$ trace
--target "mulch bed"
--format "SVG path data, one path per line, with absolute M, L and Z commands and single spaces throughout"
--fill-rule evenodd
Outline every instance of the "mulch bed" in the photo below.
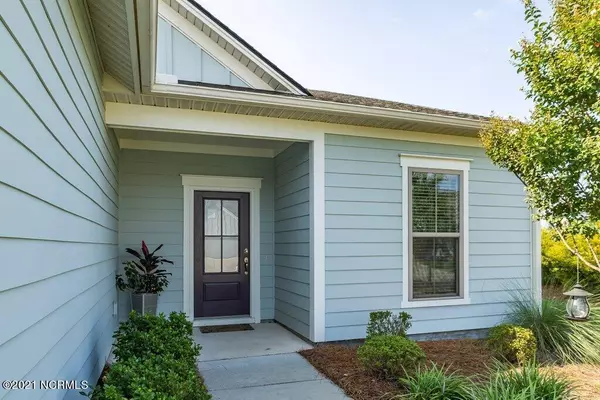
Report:
M 380 380 L 366 373 L 356 358 L 357 345 L 331 344 L 323 344 L 311 349 L 300 352 L 314 367 L 340 387 L 348 396 L 356 400 L 388 400 L 401 393 L 402 389 L 395 382 Z M 459 339 L 427 342 L 418 342 L 419 346 L 425 351 L 428 361 L 444 366 L 450 371 L 469 377 L 476 381 L 482 381 L 486 379 L 488 368 L 493 365 L 493 358 L 482 340 Z M 550 370 L 571 380 L 574 385 L 577 398 L 581 400 L 595 400 L 600 399 L 600 368 L 592 365 L 570 365 L 541 367 L 546 370 Z
M 311 349 L 300 351 L 300 354 L 305 358 L 319 371 L 340 387 L 348 396 L 355 400 L 388 399 L 392 397 L 398 390 L 397 386 L 394 382 L 381 380 L 367 374 L 359 363 L 356 357 L 356 353 L 357 345 L 350 346 L 338 344 L 323 344 Z
M 399 394 L 400 389 L 395 382 L 378 379 L 366 373 L 356 358 L 357 345 L 325 344 L 308 350 L 304 350 L 299 353 L 305 358 L 318 370 L 339 386 L 350 397 L 356 400 L 389 399 Z M 426 342 L 418 342 L 426 354 L 429 361 L 446 366 L 450 370 L 477 379 L 482 379 L 481 375 L 487 370 L 487 365 L 491 365 L 492 359 L 483 342 L 479 340 L 462 339 L 460 340 L 450 340 Z

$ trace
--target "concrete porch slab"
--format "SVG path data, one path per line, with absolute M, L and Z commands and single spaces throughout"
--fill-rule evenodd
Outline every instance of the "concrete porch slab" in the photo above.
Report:
M 202 334 L 198 328 L 194 328 L 194 337 L 197 343 L 203 347 L 201 351 L 200 361 L 204 361 L 219 360 L 275 354 L 294 353 L 300 350 L 312 348 L 312 346 L 281 326 L 275 323 L 252 324 L 254 330 L 248 331 L 213 333 Z
M 205 362 L 198 365 L 208 387 L 212 390 L 233 389 L 248 387 L 317 380 L 324 379 L 303 357 L 296 353 L 240 358 Z
M 198 364 L 198 368 L 205 381 L 206 385 L 214 400 L 234 400 L 242 399 L 253 400 L 288 399 L 292 400 L 319 399 L 343 400 L 348 398 L 339 388 L 324 377 L 297 352 L 312 347 L 277 323 L 253 325 L 254 331 L 229 332 L 202 334 L 198 328 L 194 330 L 195 341 L 203 346 Z
M 336 386 L 327 380 L 320 380 L 316 381 L 306 381 L 256 387 L 225 390 L 211 392 L 213 400 L 237 400 L 241 399 L 248 400 L 280 400 L 284 399 L 289 400 L 341 400 L 350 399 Z

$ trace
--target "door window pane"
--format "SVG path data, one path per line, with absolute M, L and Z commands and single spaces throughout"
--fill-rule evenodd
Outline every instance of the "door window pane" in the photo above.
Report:
M 413 240 L 413 263 L 412 270 L 413 292 L 413 298 L 425 298 L 436 297 L 457 296 L 460 294 L 458 284 L 459 258 L 459 238 L 447 238 L 415 237 Z
M 216 235 L 221 235 L 221 200 L 205 200 L 204 203 L 205 212 L 204 221 L 204 231 L 205 235 L 215 236 Z
M 205 273 L 234 273 L 239 272 L 240 257 L 239 256 L 239 200 L 214 199 L 204 199 L 204 215 L 205 265 L 204 269 Z
M 223 235 L 228 236 L 237 236 L 239 231 L 239 204 L 237 200 L 223 200 L 222 219 Z
M 239 268 L 239 241 L 237 237 L 223 237 L 223 272 L 238 272 Z
M 221 272 L 221 257 L 222 253 L 221 242 L 221 237 L 205 237 L 204 250 L 205 261 L 204 262 L 204 273 L 217 273 Z

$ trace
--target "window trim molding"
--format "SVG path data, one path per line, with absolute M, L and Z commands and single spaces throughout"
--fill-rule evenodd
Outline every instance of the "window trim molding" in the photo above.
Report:
M 402 263 L 403 283 L 401 308 L 412 308 L 460 305 L 470 304 L 469 273 L 469 174 L 471 159 L 415 154 L 400 154 L 400 162 L 402 170 L 402 235 L 403 239 L 402 246 Z M 461 257 L 461 296 L 459 297 L 418 300 L 411 300 L 409 296 L 410 290 L 410 267 L 409 224 L 410 220 L 409 177 L 409 172 L 411 168 L 420 169 L 455 171 L 461 174 L 461 208 L 462 212 L 461 219 L 461 233 L 462 241 L 460 245 Z

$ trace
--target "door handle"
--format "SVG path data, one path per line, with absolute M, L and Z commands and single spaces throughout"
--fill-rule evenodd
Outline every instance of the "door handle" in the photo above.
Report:
M 243 259 L 244 267 L 244 271 L 245 275 L 248 275 L 249 273 L 249 259 L 248 254 L 249 252 L 247 248 L 244 249 L 244 253 L 245 257 Z

